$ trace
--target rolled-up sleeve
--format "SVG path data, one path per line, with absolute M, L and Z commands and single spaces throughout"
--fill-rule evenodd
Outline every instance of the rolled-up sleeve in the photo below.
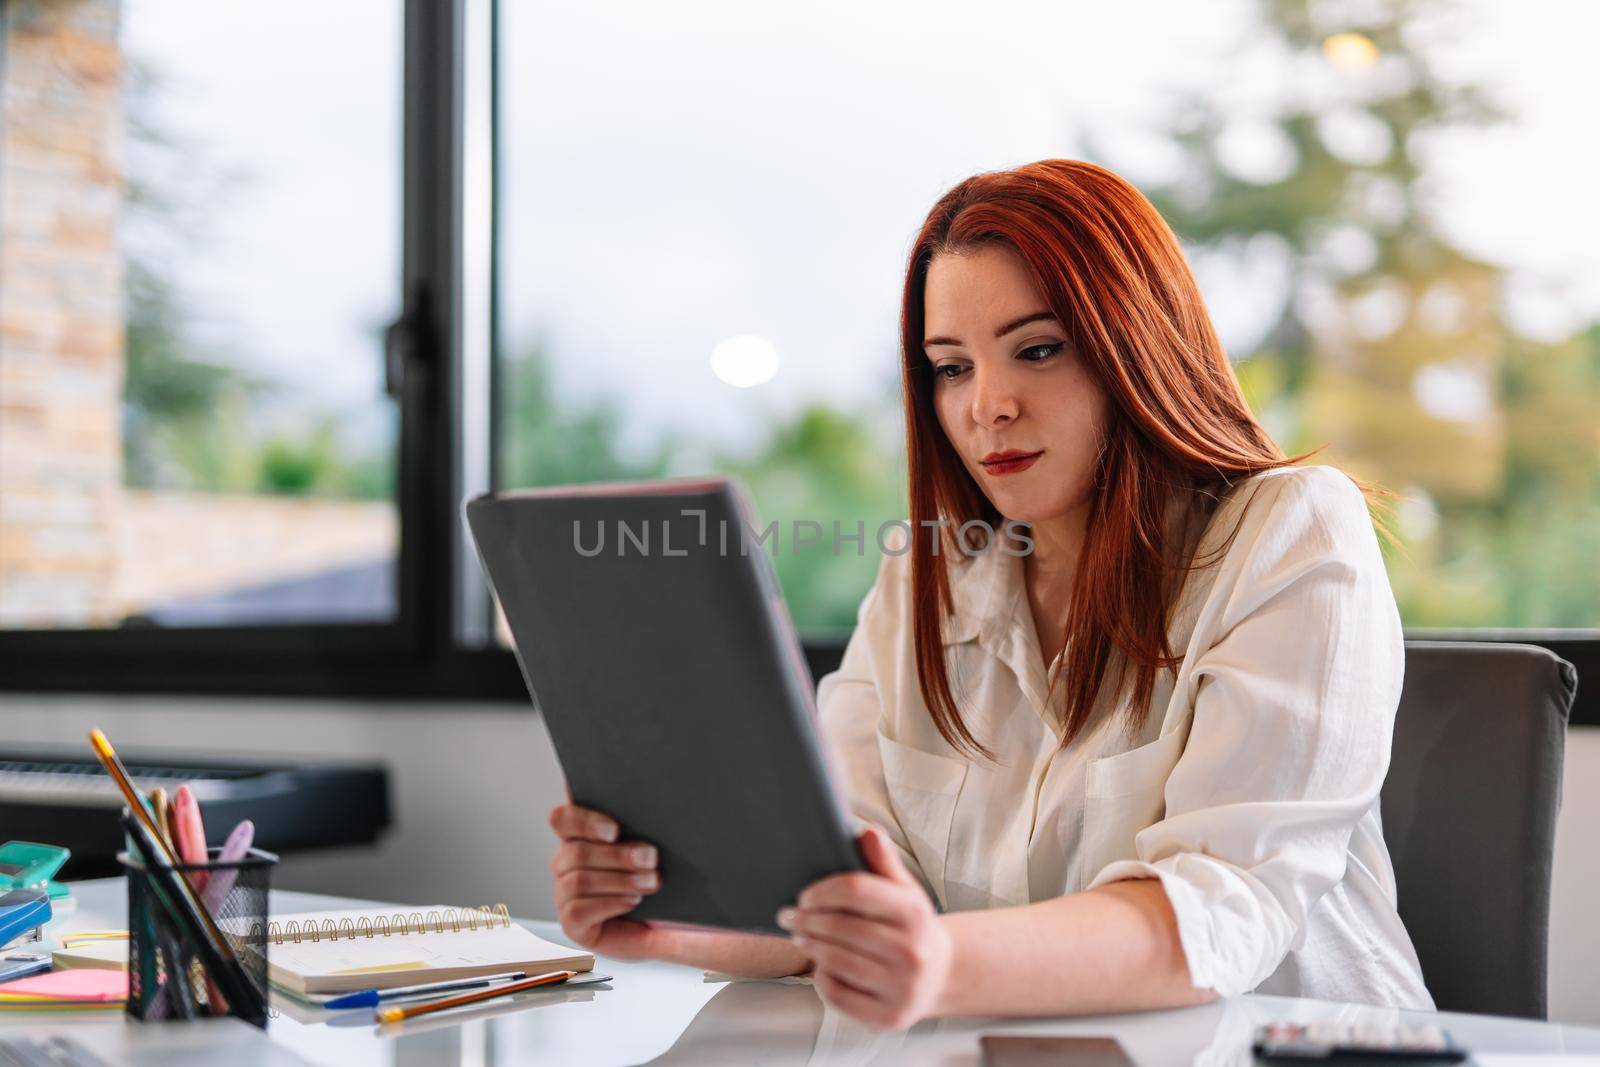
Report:
M 1171 903 L 1193 984 L 1225 996 L 1249 991 L 1273 973 L 1289 952 L 1302 947 L 1310 911 L 1344 876 L 1352 830 L 1375 802 L 1385 778 L 1403 670 L 1403 638 L 1399 616 L 1363 496 L 1353 482 L 1333 468 L 1303 469 L 1268 479 L 1249 505 L 1215 589 L 1202 611 L 1202 623 L 1219 636 L 1192 657 L 1193 713 L 1185 748 L 1164 785 L 1165 815 L 1134 838 L 1136 860 L 1116 860 L 1097 873 L 1087 889 L 1129 878 L 1159 878 Z
M 821 732 L 833 770 L 841 776 L 858 832 L 870 825 L 882 831 L 894 845 L 902 861 L 934 895 L 924 873 L 909 847 L 908 840 L 891 807 L 877 738 L 878 725 L 885 711 L 877 675 L 878 665 L 894 662 L 893 640 L 899 624 L 897 616 L 901 601 L 897 594 L 905 557 L 883 555 L 876 579 L 857 609 L 857 624 L 849 640 L 838 669 L 819 679 L 816 698 Z

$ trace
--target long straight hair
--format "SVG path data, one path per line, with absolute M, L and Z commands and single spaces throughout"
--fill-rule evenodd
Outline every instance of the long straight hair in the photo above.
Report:
M 1174 535 L 1173 508 L 1190 517 L 1235 483 L 1259 472 L 1296 463 L 1315 453 L 1286 457 L 1253 416 L 1207 313 L 1193 275 L 1170 228 L 1142 193 L 1112 172 L 1086 162 L 1056 159 L 970 176 L 945 193 L 928 214 L 909 257 L 901 315 L 902 379 L 907 445 L 911 530 L 935 533 L 911 538 L 915 656 L 922 695 L 938 730 L 953 747 L 987 757 L 992 754 L 974 738 L 955 703 L 946 669 L 941 626 L 952 605 L 946 559 L 933 540 L 975 519 L 998 531 L 1005 521 L 968 472 L 938 423 L 933 401 L 934 379 L 924 352 L 925 280 L 936 254 L 964 254 L 989 245 L 1007 246 L 1021 256 L 1070 345 L 1108 395 L 1111 409 L 1096 465 L 1085 539 L 1070 595 L 1065 654 L 1056 677 L 1065 677 L 1063 748 L 1085 729 L 1104 685 L 1120 690 L 1132 672 L 1130 726 L 1144 724 L 1158 671 L 1178 665 L 1168 638 L 1169 615 L 1185 575 L 1198 566 L 1190 539 Z M 1356 481 L 1365 493 L 1384 492 Z

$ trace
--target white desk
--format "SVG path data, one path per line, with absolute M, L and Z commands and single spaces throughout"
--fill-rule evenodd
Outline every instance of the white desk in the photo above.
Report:
M 497 1067 L 510 1064 L 580 1064 L 591 1067 L 619 1064 L 977 1064 L 980 1032 L 1114 1035 L 1139 1065 L 1193 1064 L 1202 1067 L 1250 1064 L 1249 1038 L 1256 1025 L 1272 1019 L 1411 1020 L 1414 1013 L 1277 997 L 1248 996 L 1176 1011 L 1050 1020 L 931 1019 L 904 1033 L 875 1034 L 824 1005 L 807 982 L 706 983 L 701 972 L 668 964 L 604 962 L 596 965 L 615 977 L 610 986 L 526 994 L 522 999 L 415 1020 L 380 1032 L 367 1012 L 325 1013 L 313 1020 L 279 1012 L 265 1034 L 235 1019 L 139 1025 L 111 1012 L 62 1015 L 0 1015 L 3 1031 L 67 1032 L 110 1062 L 180 1064 L 225 1063 L 230 1067 L 281 1064 Z M 1482 1016 L 1426 1015 L 1447 1028 L 1485 1064 L 1553 1063 L 1552 1053 L 1585 1053 L 1580 1062 L 1600 1063 L 1600 1029 Z M 76 884 L 77 910 L 51 924 L 54 931 L 125 926 L 125 885 L 118 879 Z M 367 903 L 297 893 L 273 893 L 274 915 Z M 554 923 L 528 922 L 542 937 L 564 940 Z

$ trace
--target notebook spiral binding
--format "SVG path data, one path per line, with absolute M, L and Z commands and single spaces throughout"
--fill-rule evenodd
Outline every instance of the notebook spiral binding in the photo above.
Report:
M 398 936 L 420 933 L 486 929 L 512 926 L 507 904 L 498 903 L 491 906 L 433 909 L 426 912 L 396 912 L 392 916 L 362 917 L 354 921 L 345 917 L 336 923 L 328 918 L 320 922 L 291 920 L 267 923 L 266 936 L 275 943 L 312 941 Z M 251 937 L 260 937 L 261 923 L 251 923 Z

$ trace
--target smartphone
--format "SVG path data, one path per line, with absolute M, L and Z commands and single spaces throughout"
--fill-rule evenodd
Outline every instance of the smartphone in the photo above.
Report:
M 1135 1067 L 1117 1040 L 1109 1037 L 990 1035 L 980 1035 L 980 1046 L 985 1067 Z

